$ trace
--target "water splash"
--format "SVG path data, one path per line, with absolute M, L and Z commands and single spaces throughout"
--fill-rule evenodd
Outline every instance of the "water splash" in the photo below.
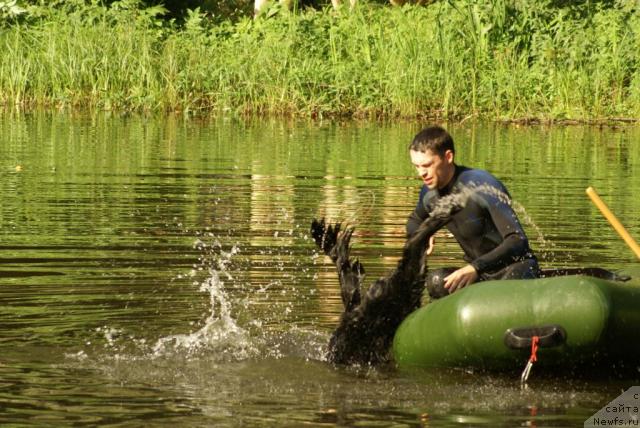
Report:
M 554 258 L 553 254 L 556 248 L 555 244 L 547 239 L 546 239 L 542 230 L 535 222 L 523 205 L 518 202 L 513 200 L 505 193 L 494 187 L 487 184 L 483 184 L 474 187 L 480 191 L 495 197 L 500 201 L 511 206 L 519 217 L 524 225 L 528 226 L 535 234 L 535 241 L 539 247 L 536 252 L 541 260 L 551 260 Z
M 106 341 L 105 347 L 114 347 L 116 343 L 117 338 L 123 334 L 122 329 L 110 328 L 107 325 L 102 327 L 97 327 L 96 331 L 103 334 Z
M 221 277 L 221 273 L 229 280 L 234 279 L 228 270 L 232 257 L 240 251 L 235 245 L 229 252 L 220 251 L 220 255 L 214 264 L 217 268 L 209 267 L 209 277 L 200 284 L 200 291 L 209 294 L 210 313 L 204 323 L 203 327 L 193 333 L 172 335 L 158 339 L 152 350 L 153 356 L 157 357 L 175 353 L 185 354 L 189 357 L 205 351 L 223 359 L 242 360 L 252 357 L 259 353 L 246 330 L 240 327 L 232 315 L 232 310 L 230 299 L 225 290 L 225 284 Z M 204 248 L 206 247 L 201 243 L 197 243 Z
M 286 246 L 250 247 L 245 255 L 240 242 L 229 243 L 222 237 L 206 231 L 195 234 L 193 246 L 201 255 L 191 269 L 176 276 L 177 280 L 190 282 L 192 287 L 207 296 L 206 313 L 195 323 L 176 334 L 153 335 L 153 330 L 145 337 L 111 325 L 105 325 L 94 330 L 98 335 L 85 343 L 84 349 L 76 355 L 68 354 L 69 359 L 90 365 L 97 363 L 111 365 L 145 363 L 178 365 L 188 362 L 206 361 L 213 364 L 266 359 L 281 359 L 293 356 L 309 360 L 323 360 L 329 333 L 312 327 L 302 328 L 290 319 L 295 306 L 303 299 L 306 288 L 297 288 L 295 279 L 299 278 L 300 270 L 294 266 L 296 274 L 289 273 L 290 266 L 284 262 L 294 255 L 294 249 Z M 252 277 L 246 267 L 262 262 L 271 272 L 269 277 Z M 299 240 L 309 240 L 295 224 L 289 232 L 275 238 L 286 240 L 300 231 Z
M 532 229 L 535 234 L 535 241 L 539 247 L 536 253 L 544 260 L 552 259 L 552 254 L 555 247 L 554 243 L 546 239 L 542 231 L 529 214 L 523 205 L 516 201 L 512 200 L 510 196 L 498 188 L 487 183 L 477 184 L 472 182 L 466 186 L 462 187 L 459 193 L 450 195 L 450 200 L 445 202 L 443 208 L 449 209 L 454 204 L 458 204 L 463 207 L 469 198 L 478 193 L 482 193 L 494 197 L 500 202 L 512 207 L 514 211 L 518 216 L 522 223 Z
M 292 311 L 291 301 L 283 307 L 274 296 L 288 293 L 294 291 L 283 286 L 283 279 L 288 275 L 284 272 L 282 278 L 272 278 L 265 284 L 246 284 L 241 278 L 245 272 L 235 270 L 238 265 L 237 257 L 241 252 L 239 246 L 235 245 L 229 250 L 224 250 L 224 246 L 214 235 L 195 240 L 194 247 L 202 252 L 200 263 L 191 273 L 194 277 L 204 271 L 208 273 L 207 278 L 201 282 L 195 281 L 193 285 L 199 285 L 199 291 L 209 294 L 209 313 L 201 328 L 191 333 L 170 335 L 157 340 L 150 350 L 150 354 L 154 359 L 171 357 L 204 358 L 217 362 L 240 361 L 251 359 L 273 358 L 278 359 L 295 355 L 310 360 L 323 360 L 327 341 L 326 334 L 299 328 L 294 324 L 284 322 L 280 317 Z M 272 308 L 273 319 L 261 311 L 260 315 L 251 314 L 252 308 L 256 309 L 264 304 Z M 284 264 L 276 259 L 271 259 L 271 267 L 281 272 L 285 270 Z M 244 297 L 229 293 L 230 289 L 242 294 L 249 293 Z M 249 320 L 241 324 L 237 319 L 246 319 L 249 311 Z
M 524 224 L 531 228 L 535 233 L 535 241 L 538 246 L 536 253 L 539 257 L 540 260 L 550 261 L 554 261 L 555 257 L 554 252 L 555 254 L 557 248 L 555 242 L 546 239 L 542 230 L 535 222 L 522 204 L 514 201 L 512 207 L 513 205 L 514 210 L 522 220 Z M 570 260 L 573 258 L 569 253 L 565 256 Z
M 376 193 L 372 190 L 364 190 L 351 186 L 346 186 L 343 190 L 343 194 L 340 194 L 335 186 L 329 186 L 325 189 L 328 196 L 321 205 L 324 212 L 321 216 L 327 218 L 338 218 L 347 224 L 361 222 L 362 217 L 367 219 L 378 205 L 376 198 Z

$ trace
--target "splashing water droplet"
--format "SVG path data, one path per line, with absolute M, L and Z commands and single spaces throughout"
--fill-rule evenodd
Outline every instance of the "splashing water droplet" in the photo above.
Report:
M 243 360 L 258 354 L 258 350 L 252 343 L 247 332 L 239 326 L 232 316 L 230 300 L 225 292 L 224 285 L 220 275 L 224 274 L 226 278 L 232 279 L 230 273 L 226 270 L 230 263 L 231 257 L 239 252 L 238 248 L 234 246 L 229 252 L 220 251 L 220 258 L 216 264 L 219 270 L 209 268 L 209 277 L 200 284 L 200 291 L 209 294 L 210 313 L 201 329 L 188 334 L 176 334 L 161 338 L 156 343 L 153 348 L 153 356 L 158 357 L 174 353 L 181 354 L 185 353 L 189 356 L 205 351 L 215 358 L 217 356 L 227 359 L 238 360 Z
M 551 251 L 555 247 L 553 243 L 545 239 L 542 231 L 533 220 L 522 204 L 512 200 L 508 194 L 497 188 L 489 184 L 485 183 L 479 184 L 471 183 L 461 188 L 459 193 L 453 194 L 441 199 L 439 203 L 440 209 L 445 210 L 450 210 L 456 203 L 460 206 L 464 206 L 469 198 L 479 193 L 494 197 L 497 201 L 511 206 L 516 214 L 520 217 L 524 224 L 530 227 L 537 234 L 535 239 L 541 250 L 541 258 L 545 259 L 549 258 Z

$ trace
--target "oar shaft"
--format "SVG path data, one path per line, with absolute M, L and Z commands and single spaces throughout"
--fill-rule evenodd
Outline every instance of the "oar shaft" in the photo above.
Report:
M 585 191 L 595 205 L 597 206 L 604 216 L 610 223 L 617 232 L 637 256 L 640 260 L 640 247 L 627 231 L 625 228 L 607 206 L 592 187 L 588 187 Z

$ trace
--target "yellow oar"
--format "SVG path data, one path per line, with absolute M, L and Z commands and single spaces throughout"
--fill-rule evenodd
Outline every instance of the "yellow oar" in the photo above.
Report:
M 591 198 L 592 202 L 598 207 L 604 216 L 636 255 L 640 260 L 640 247 L 627 231 L 625 228 L 602 200 L 592 187 L 588 187 L 586 190 L 587 195 Z

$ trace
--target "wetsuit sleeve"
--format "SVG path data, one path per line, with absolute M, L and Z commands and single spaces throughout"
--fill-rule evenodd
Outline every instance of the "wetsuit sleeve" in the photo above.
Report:
M 407 237 L 411 237 L 416 231 L 422 222 L 428 217 L 429 213 L 424 205 L 423 200 L 427 192 L 427 188 L 423 185 L 420 193 L 416 207 L 408 219 L 406 227 L 406 231 Z
M 485 195 L 481 198 L 483 199 L 490 216 L 495 225 L 497 230 L 502 238 L 502 242 L 495 248 L 491 251 L 475 259 L 471 263 L 479 274 L 494 270 L 508 265 L 520 260 L 530 252 L 528 240 L 517 218 L 516 214 L 510 205 L 496 197 Z

